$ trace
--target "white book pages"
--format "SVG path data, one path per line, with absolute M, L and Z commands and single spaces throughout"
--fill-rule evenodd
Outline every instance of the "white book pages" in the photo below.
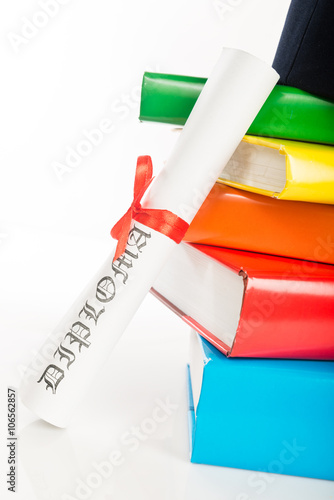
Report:
M 230 181 L 249 186 L 273 192 L 281 193 L 286 184 L 286 156 L 276 149 L 258 145 L 241 142 L 230 160 L 220 175 L 220 179 Z

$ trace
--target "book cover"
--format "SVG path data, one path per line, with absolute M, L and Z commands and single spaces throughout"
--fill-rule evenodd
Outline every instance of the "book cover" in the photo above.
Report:
M 193 220 L 184 238 L 188 242 L 232 248 L 289 257 L 299 259 L 334 264 L 334 207 L 330 205 L 300 202 L 296 201 L 284 201 L 233 188 L 223 184 L 216 183 Z
M 334 144 L 334 102 L 313 95 L 293 87 L 276 85 L 248 130 L 248 134 L 291 139 L 308 142 L 315 142 L 327 144 Z M 180 126 L 184 125 L 206 81 L 206 78 L 200 78 L 149 72 L 145 72 L 143 77 L 141 97 L 140 120 L 162 122 Z
M 233 187 L 284 200 L 304 201 L 309 202 L 334 204 L 334 148 L 330 146 L 285 140 L 264 138 L 246 135 L 232 156 L 229 162 L 222 172 L 218 181 L 225 183 Z
M 330 480 L 334 480 L 334 428 L 333 424 L 334 402 L 334 364 L 330 361 L 276 360 L 260 359 L 228 359 L 203 338 L 192 332 L 188 383 L 189 393 L 189 415 L 190 452 L 191 462 L 273 473 L 284 474 Z M 254 473 L 252 480 L 260 479 L 258 475 Z
M 154 283 L 152 293 L 226 355 L 233 357 L 265 357 L 269 358 L 334 359 L 334 266 L 218 247 L 181 243 L 175 250 Z

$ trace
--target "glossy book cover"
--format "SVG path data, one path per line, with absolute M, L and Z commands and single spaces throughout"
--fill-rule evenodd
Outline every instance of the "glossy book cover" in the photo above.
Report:
M 219 177 L 218 182 L 222 182 L 231 186 L 282 200 L 287 200 L 329 204 L 334 204 L 334 147 L 318 144 L 313 144 L 283 139 L 273 139 L 246 135 L 243 139 Z
M 334 428 L 333 424 L 334 404 L 334 362 L 328 361 L 279 360 L 255 359 L 228 359 L 204 339 L 192 331 L 191 340 L 190 365 L 188 382 L 189 396 L 189 411 L 190 453 L 192 462 L 265 472 L 334 480 Z M 260 476 L 255 473 L 251 476 L 253 481 L 259 480 Z
M 283 201 L 216 183 L 193 220 L 184 238 L 188 242 L 232 248 L 294 258 L 303 260 L 334 264 L 334 207 L 330 205 L 292 201 Z
M 301 141 L 334 144 L 334 102 L 311 94 L 291 86 L 276 85 L 259 112 L 248 130 L 248 134 L 291 139 Z M 206 82 L 205 78 L 149 72 L 144 72 L 141 95 L 140 120 L 168 123 L 180 126 L 184 125 Z

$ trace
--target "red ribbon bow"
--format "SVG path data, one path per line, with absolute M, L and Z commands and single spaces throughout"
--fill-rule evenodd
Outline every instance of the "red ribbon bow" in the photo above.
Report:
M 111 230 L 111 236 L 118 241 L 115 254 L 113 261 L 117 260 L 125 251 L 132 220 L 135 220 L 167 236 L 177 243 L 180 243 L 189 226 L 189 224 L 173 213 L 167 210 L 142 208 L 140 202 L 143 196 L 153 179 L 152 175 L 153 171 L 152 162 L 150 156 L 139 156 L 137 162 L 134 185 L 134 197 L 131 206 L 119 221 L 115 224 Z

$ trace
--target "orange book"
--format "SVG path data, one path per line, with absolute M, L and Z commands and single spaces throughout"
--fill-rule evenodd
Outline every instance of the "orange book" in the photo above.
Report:
M 219 246 L 307 260 L 334 264 L 334 206 L 296 201 L 284 201 L 237 189 L 217 183 L 210 192 L 190 226 L 183 240 L 189 242 Z

